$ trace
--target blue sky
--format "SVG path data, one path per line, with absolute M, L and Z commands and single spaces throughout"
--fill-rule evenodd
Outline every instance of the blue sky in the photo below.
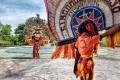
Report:
M 6 24 L 10 24 L 12 26 L 12 30 L 14 30 L 18 25 L 19 24 L 24 23 L 26 19 L 31 18 L 29 17 L 34 17 L 37 15 L 35 14 L 40 14 L 40 17 L 43 19 L 47 20 L 46 9 L 45 10 L 44 0 L 0 0 L 0 19 L 2 23 Z

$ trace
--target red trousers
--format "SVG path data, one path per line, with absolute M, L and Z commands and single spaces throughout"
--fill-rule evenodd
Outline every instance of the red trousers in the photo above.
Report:
M 38 59 L 39 57 L 39 51 L 40 47 L 39 46 L 39 42 L 35 42 L 33 46 L 33 58 Z

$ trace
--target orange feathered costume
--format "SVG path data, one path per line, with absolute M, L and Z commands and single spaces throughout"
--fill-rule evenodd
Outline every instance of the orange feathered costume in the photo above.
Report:
M 81 33 L 80 38 L 79 36 L 75 45 L 76 48 L 78 48 L 78 52 L 80 55 L 77 62 L 77 71 L 75 72 L 76 76 L 76 77 L 80 77 L 81 80 L 93 80 L 94 68 L 93 53 L 93 52 L 97 52 L 98 46 L 98 45 L 100 42 L 100 35 L 97 34 L 97 36 L 95 32 L 94 25 L 91 23 L 85 23 L 87 24 L 80 27 L 86 27 L 84 29 L 86 28 L 87 31 L 85 31 L 83 30 L 82 35 Z M 80 28 L 82 29 L 84 28 Z

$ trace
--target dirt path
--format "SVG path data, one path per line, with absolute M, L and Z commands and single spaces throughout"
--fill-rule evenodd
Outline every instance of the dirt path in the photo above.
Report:
M 7 59 L 1 59 L 0 74 L 0 80 L 78 80 L 80 79 L 76 79 L 74 74 L 73 73 L 73 67 L 74 61 L 73 59 L 69 60 L 65 59 L 60 59 L 52 60 L 52 61 L 48 59 L 20 59 L 22 60 L 16 59 L 11 59 L 5 60 Z M 95 57 L 95 69 L 96 71 L 95 76 L 95 80 L 119 80 L 120 78 L 120 48 L 116 48 L 115 50 L 110 49 L 108 49 L 112 51 L 112 53 L 107 55 L 103 55 L 98 57 Z

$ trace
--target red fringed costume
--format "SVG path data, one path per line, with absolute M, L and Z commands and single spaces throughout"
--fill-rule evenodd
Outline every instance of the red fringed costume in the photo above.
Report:
M 40 46 L 39 42 L 34 42 L 33 49 L 33 57 L 36 59 L 40 58 L 39 57 L 39 52 L 38 54 L 40 47 Z
M 80 38 L 79 36 L 75 45 L 76 48 L 78 48 L 78 54 L 80 54 L 80 55 L 77 60 L 78 60 L 76 66 L 77 66 L 77 70 L 75 71 L 76 77 L 80 77 L 80 80 L 93 80 L 94 69 L 94 65 L 93 54 L 95 52 L 97 52 L 98 46 L 98 45 L 100 42 L 100 35 L 96 34 L 94 27 L 94 26 L 93 24 L 86 21 L 87 22 L 83 23 L 87 25 L 83 25 L 80 27 L 85 27 L 82 31 L 78 31 L 81 32 Z
M 42 40 L 36 41 L 33 39 L 26 39 L 25 43 L 26 42 L 28 44 L 33 44 L 33 58 L 38 59 L 39 57 L 39 53 L 38 53 L 40 49 L 40 44 L 48 44 L 49 43 L 48 40 Z

